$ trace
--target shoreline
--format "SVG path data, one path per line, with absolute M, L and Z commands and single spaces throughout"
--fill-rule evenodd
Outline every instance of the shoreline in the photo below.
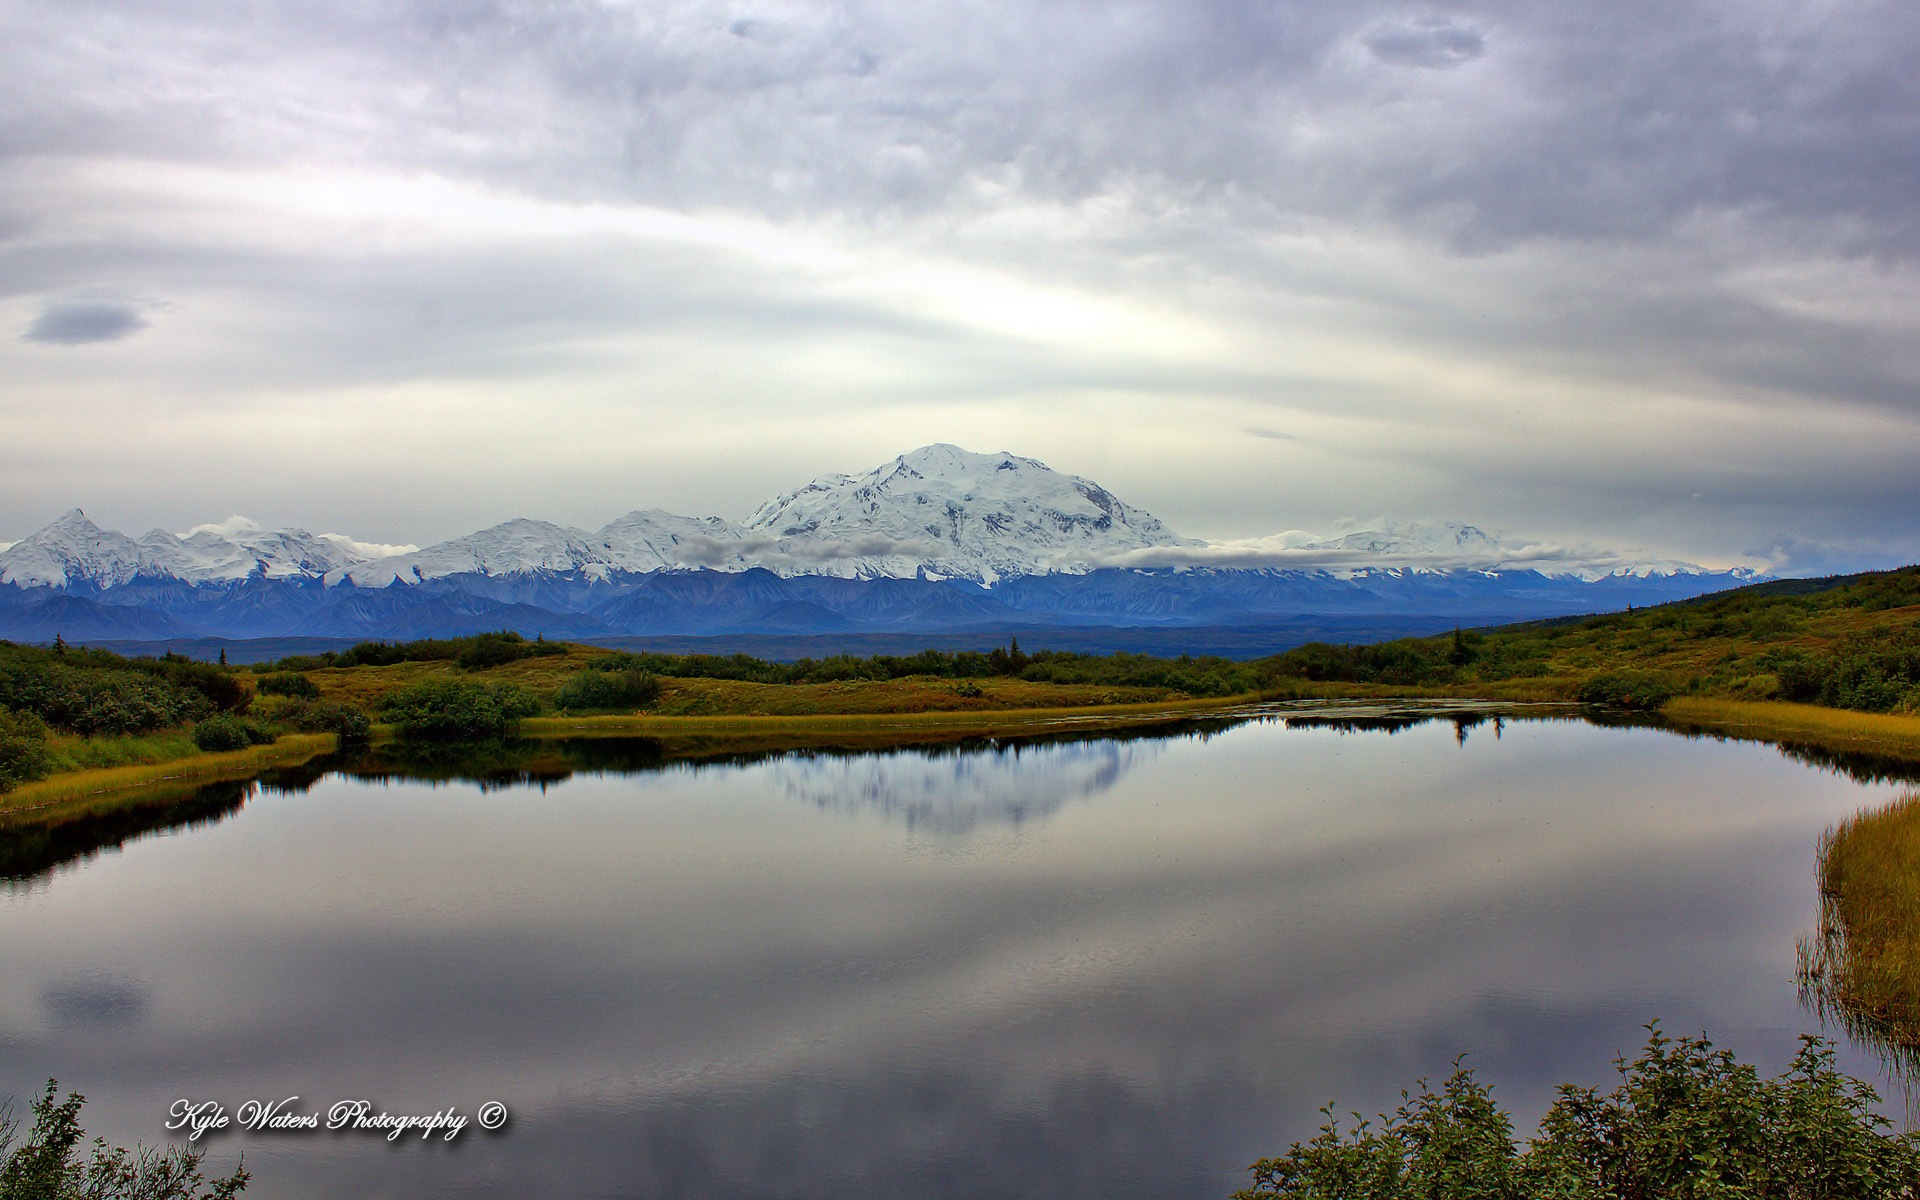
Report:
M 1304 688 L 1283 693 L 1064 707 L 796 714 L 602 715 L 532 717 L 520 722 L 515 736 L 536 740 L 637 737 L 658 739 L 676 753 L 699 758 L 723 747 L 755 752 L 815 748 L 869 749 L 974 739 L 1115 731 L 1234 716 L 1292 702 L 1472 702 L 1495 705 L 1528 703 L 1502 695 L 1434 695 L 1435 689 L 1366 688 L 1339 684 L 1323 689 Z M 269 745 L 142 764 L 65 772 L 0 793 L 0 825 L 34 822 L 65 810 L 80 811 L 179 792 L 181 786 L 250 777 L 268 768 L 300 765 L 337 749 L 332 734 L 288 734 Z M 1808 746 L 1838 752 L 1867 752 L 1920 764 L 1920 716 L 1876 714 L 1773 701 L 1739 701 L 1684 697 L 1669 702 L 1655 715 L 1674 732 L 1712 734 L 1766 743 Z M 375 726 L 375 742 L 391 740 L 390 728 Z

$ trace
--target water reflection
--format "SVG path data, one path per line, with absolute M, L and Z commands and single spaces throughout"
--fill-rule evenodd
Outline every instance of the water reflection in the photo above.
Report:
M 399 1112 L 502 1099 L 516 1112 L 509 1134 L 446 1149 L 322 1139 L 227 1138 L 216 1154 L 245 1152 L 263 1195 L 938 1197 L 1219 1197 L 1244 1182 L 1243 1165 L 1310 1131 L 1322 1102 L 1375 1111 L 1464 1051 L 1526 1124 L 1565 1082 L 1604 1084 L 1611 1055 L 1638 1047 L 1646 1019 L 1699 1031 L 1771 1070 L 1808 1025 L 1793 984 L 1792 940 L 1810 921 L 1814 838 L 1869 791 L 1756 746 L 1461 710 L 1421 723 L 1405 710 L 1290 707 L 1153 738 L 1063 737 L 1012 745 L 680 760 L 645 742 L 504 744 L 465 764 L 403 748 L 279 777 L 189 836 L 133 841 L 0 901 L 0 1090 L 21 1093 L 53 1074 L 90 1096 L 91 1130 L 150 1143 L 173 1096 L 368 1098 Z
M 778 775 L 781 793 L 825 812 L 871 811 L 903 823 L 911 830 L 949 836 L 965 835 L 987 826 L 1016 827 L 1052 816 L 1066 803 L 1104 793 L 1129 771 L 1156 758 L 1165 747 L 1165 739 L 1141 737 L 1126 741 L 1109 738 L 1055 742 L 1042 748 L 1016 744 L 1003 746 L 855 755 L 796 755 Z

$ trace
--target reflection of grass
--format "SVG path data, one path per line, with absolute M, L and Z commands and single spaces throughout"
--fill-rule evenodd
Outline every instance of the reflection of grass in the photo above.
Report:
M 1880 1049 L 1909 1077 L 1920 1064 L 1920 794 L 1910 794 L 1889 805 L 1851 817 L 1824 835 L 1819 864 L 1820 932 L 1799 944 L 1801 979 L 1807 998 L 1820 1010 L 1839 1019 L 1856 1037 Z
M 171 784 L 183 780 L 203 781 L 215 778 L 245 778 L 266 767 L 304 761 L 333 749 L 336 740 L 332 734 L 289 734 L 274 743 L 226 753 L 195 753 L 164 761 L 74 770 L 21 786 L 0 797 L 0 813 L 16 814 L 39 811 L 76 803 L 89 804 L 100 797 Z
M 1768 741 L 1810 744 L 1827 750 L 1850 750 L 1920 760 L 1920 717 L 1869 713 L 1782 702 L 1748 702 L 1688 697 L 1669 702 L 1662 713 L 1677 725 Z

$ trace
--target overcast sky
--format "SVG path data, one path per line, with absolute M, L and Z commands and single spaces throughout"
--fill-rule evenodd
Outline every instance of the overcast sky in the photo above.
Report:
M 76 504 L 109 527 L 182 529 L 234 513 L 384 542 L 427 543 L 519 515 L 594 527 L 639 506 L 739 519 L 771 493 L 937 441 L 1029 455 L 1098 482 L 1192 537 L 1240 538 L 1391 512 L 1721 564 L 1769 562 L 1799 572 L 1920 560 L 1920 9 L 1909 1 L 1330 4 L 1291 0 L 627 3 L 620 0 L 7 0 L 0 26 L 0 542 L 24 535 Z

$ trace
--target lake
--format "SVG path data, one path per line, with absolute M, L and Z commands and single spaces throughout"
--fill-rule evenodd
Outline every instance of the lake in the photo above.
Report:
M 0 893 L 0 1093 L 26 1098 L 51 1076 L 86 1094 L 88 1133 L 157 1143 L 174 1100 L 297 1100 L 298 1112 L 359 1098 L 396 1115 L 506 1105 L 507 1127 L 444 1140 L 356 1133 L 222 1131 L 209 1137 L 214 1165 L 244 1153 L 256 1197 L 1221 1197 L 1246 1183 L 1246 1164 L 1311 1133 L 1326 1102 L 1372 1114 L 1463 1054 L 1528 1132 L 1561 1081 L 1611 1086 L 1613 1057 L 1637 1053 L 1651 1019 L 1673 1034 L 1704 1033 L 1773 1073 L 1820 1023 L 1797 1000 L 1794 941 L 1814 928 L 1816 839 L 1836 820 L 1906 790 L 1791 759 L 1773 747 L 1559 719 L 1490 719 L 1466 706 L 1438 719 L 1380 706 L 1311 705 L 1127 736 L 673 763 L 639 740 L 500 749 L 478 766 L 384 750 L 372 760 L 207 789 L 150 832 L 114 822 L 9 849 L 16 879 Z M 1844 1046 L 1840 1066 L 1887 1089 L 1872 1057 Z

